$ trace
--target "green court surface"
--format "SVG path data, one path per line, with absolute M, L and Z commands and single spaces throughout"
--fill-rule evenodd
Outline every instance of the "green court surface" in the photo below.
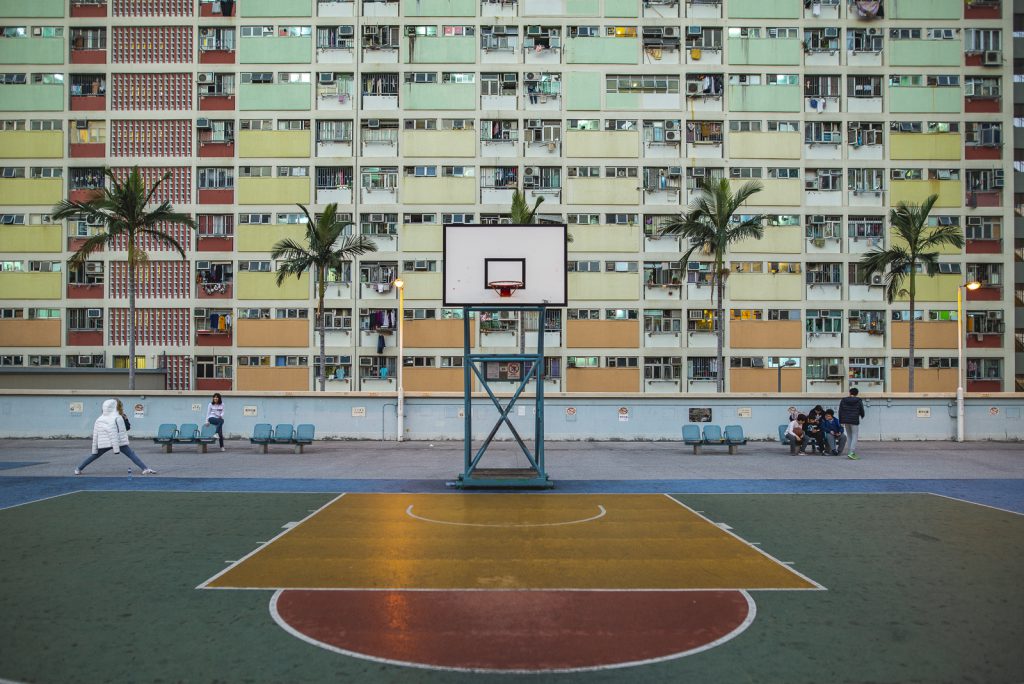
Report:
M 322 681 L 417 682 L 507 681 L 521 677 L 507 674 L 483 675 L 388 665 L 327 651 L 290 635 L 270 618 L 271 590 L 204 590 L 197 587 L 332 500 L 337 494 L 280 494 L 125 492 L 81 492 L 0 511 L 0 607 L 0 678 L 20 682 L 318 682 Z M 705 494 L 676 496 L 678 500 L 825 587 L 826 591 L 749 591 L 757 607 L 754 621 L 733 639 L 701 653 L 647 665 L 583 673 L 521 675 L 531 681 L 608 682 L 1020 682 L 1024 680 L 1024 516 L 928 494 Z

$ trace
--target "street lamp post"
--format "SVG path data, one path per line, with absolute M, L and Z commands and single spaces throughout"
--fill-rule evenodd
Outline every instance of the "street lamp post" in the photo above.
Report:
M 965 412 L 964 399 L 964 372 L 963 345 L 964 336 L 962 314 L 963 290 L 976 290 L 981 287 L 981 283 L 977 281 L 971 281 L 957 286 L 957 346 L 958 356 L 956 400 L 957 415 L 956 432 L 956 441 L 960 442 L 964 441 L 964 416 Z M 911 363 L 915 362 L 911 358 Z
M 784 367 L 788 368 L 796 365 L 796 361 L 792 359 L 788 359 L 783 363 L 780 358 L 780 363 L 777 364 L 777 392 L 780 393 L 782 392 L 782 371 Z
M 403 337 L 404 325 L 404 280 L 396 279 L 392 284 L 398 289 L 399 301 L 397 321 L 398 331 L 398 357 L 396 374 L 397 378 L 397 401 L 396 408 L 397 430 L 397 441 L 403 441 L 404 433 L 404 389 L 403 385 L 404 365 L 404 341 Z

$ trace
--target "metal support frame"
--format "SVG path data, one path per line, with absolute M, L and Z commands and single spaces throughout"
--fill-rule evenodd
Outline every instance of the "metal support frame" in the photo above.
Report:
M 458 488 L 515 488 L 546 489 L 554 487 L 545 470 L 544 438 L 544 356 L 543 323 L 547 306 L 516 307 L 475 307 L 463 307 L 464 347 L 464 467 L 456 482 Z M 506 310 L 537 311 L 541 322 L 538 334 L 536 353 L 484 354 L 471 352 L 471 312 L 508 311 Z M 520 449 L 530 464 L 530 468 L 518 469 L 485 469 L 478 466 L 502 424 L 507 425 Z M 519 362 L 525 367 L 528 362 L 532 362 L 529 371 L 523 372 L 518 385 L 505 406 L 492 390 L 484 373 L 477 364 L 491 361 Z M 498 410 L 499 417 L 480 447 L 474 453 L 472 441 L 472 382 L 475 374 L 491 401 Z M 509 417 L 514 406 L 532 379 L 535 383 L 534 454 L 530 451 Z

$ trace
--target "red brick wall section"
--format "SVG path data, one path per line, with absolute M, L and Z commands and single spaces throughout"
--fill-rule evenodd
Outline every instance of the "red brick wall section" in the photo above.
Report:
M 194 10 L 194 0 L 111 0 L 112 8 L 112 16 L 117 17 L 192 17 Z
M 113 29 L 112 54 L 111 62 L 132 64 L 145 63 L 193 63 L 193 28 L 189 26 L 115 26 Z
M 140 346 L 170 347 L 191 345 L 190 330 L 190 312 L 188 308 L 136 308 L 136 343 Z M 128 308 L 110 308 L 108 312 L 109 320 L 109 344 L 123 346 L 128 344 Z
M 166 378 L 166 385 L 165 389 L 172 390 L 187 390 L 191 389 L 191 361 L 190 357 L 184 356 L 168 356 L 160 357 L 164 367 L 167 371 Z
M 191 110 L 193 95 L 192 74 L 186 73 L 115 73 L 111 75 L 110 106 L 111 111 L 141 110 L 145 111 L 168 110 Z
M 157 203 L 167 201 L 173 204 L 191 204 L 191 167 L 140 167 L 140 172 L 147 186 L 150 186 L 158 180 L 167 172 L 171 172 L 171 177 L 164 181 L 154 196 L 152 201 Z M 129 167 L 116 167 L 111 170 L 115 177 L 122 181 L 132 171 Z
M 191 250 L 191 229 L 184 225 L 159 223 L 156 227 L 176 240 L 188 254 Z M 177 255 L 176 249 L 152 236 L 143 234 L 137 238 L 136 245 L 148 253 L 159 252 L 169 252 Z M 118 236 L 112 242 L 111 251 L 126 251 L 126 237 Z
M 140 265 L 137 274 L 136 297 L 142 299 L 156 298 L 161 299 L 175 299 L 188 298 L 190 294 L 190 274 L 189 263 L 178 259 L 171 261 L 150 261 Z M 112 261 L 108 263 L 109 273 L 108 297 L 113 298 L 128 298 L 127 261 Z
M 110 157 L 192 157 L 192 128 L 190 120 L 149 120 L 132 119 L 110 121 Z

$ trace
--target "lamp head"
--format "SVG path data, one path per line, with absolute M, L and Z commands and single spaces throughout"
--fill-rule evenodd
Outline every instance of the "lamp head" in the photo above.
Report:
M 401 290 L 404 286 L 404 282 L 402 279 L 398 278 L 393 281 L 393 286 Z
M 964 287 L 968 290 L 973 291 L 979 289 L 982 285 L 982 283 L 978 281 L 971 281 L 966 283 Z

